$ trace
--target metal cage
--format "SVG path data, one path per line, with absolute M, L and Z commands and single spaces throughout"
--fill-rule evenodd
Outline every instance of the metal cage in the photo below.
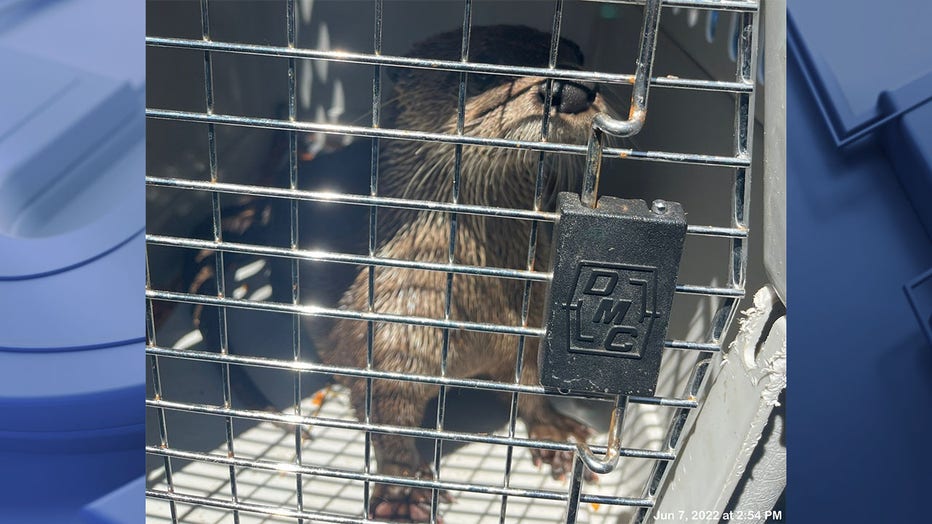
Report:
M 755 0 L 663 0 L 661 25 L 696 29 L 673 47 L 697 38 L 718 42 L 713 53 L 732 57 L 730 77 L 714 77 L 728 59 L 717 55 L 715 67 L 699 66 L 696 78 L 665 73 L 651 77 L 652 109 L 662 113 L 667 91 L 683 98 L 683 107 L 698 107 L 689 97 L 724 96 L 735 110 L 724 135 L 734 136 L 727 150 L 685 152 L 673 146 L 643 147 L 636 143 L 603 148 L 608 164 L 601 180 L 606 193 L 625 193 L 625 173 L 644 165 L 643 184 L 667 170 L 688 169 L 690 177 L 727 179 L 710 186 L 721 198 L 689 217 L 687 250 L 707 258 L 704 268 L 693 269 L 687 256 L 676 289 L 675 317 L 682 330 L 667 340 L 658 397 L 631 397 L 632 411 L 621 450 L 624 471 L 593 486 L 575 475 L 564 485 L 528 468 L 527 448 L 573 451 L 576 444 L 525 438 L 516 415 L 518 394 L 545 395 L 544 387 L 511 382 L 395 373 L 368 368 L 337 368 L 310 360 L 300 322 L 301 316 L 327 316 L 369 323 L 404 323 L 443 330 L 471 330 L 512 336 L 518 363 L 526 344 L 543 334 L 542 326 L 527 325 L 529 286 L 552 278 L 546 270 L 534 267 L 536 240 L 557 217 L 538 196 L 530 209 L 510 209 L 459 203 L 456 190 L 444 201 L 405 200 L 380 196 L 378 150 L 383 140 L 432 141 L 462 147 L 517 148 L 539 152 L 541 171 L 549 155 L 587 155 L 586 145 L 476 137 L 463 133 L 463 83 L 468 74 L 480 73 L 582 80 L 630 90 L 635 74 L 557 69 L 554 38 L 549 69 L 468 61 L 466 41 L 462 61 L 436 61 L 403 56 L 384 47 L 392 2 L 353 3 L 356 12 L 372 9 L 364 52 L 332 49 L 337 33 L 316 28 L 316 46 L 299 41 L 322 1 L 257 2 L 255 12 L 271 13 L 271 21 L 242 16 L 251 23 L 279 24 L 280 34 L 262 36 L 221 26 L 234 20 L 231 3 L 203 0 L 198 4 L 172 5 L 150 2 L 147 44 L 150 62 L 177 73 L 162 82 L 151 72 L 146 114 L 149 124 L 147 267 L 147 351 L 151 372 L 146 403 L 151 428 L 147 442 L 149 519 L 155 522 L 374 522 L 365 515 L 372 482 L 434 489 L 431 518 L 457 522 L 644 522 L 648 517 L 677 453 L 692 411 L 700 405 L 711 356 L 722 349 L 747 282 L 759 3 Z M 490 216 L 526 222 L 531 231 L 526 268 L 487 267 L 457 263 L 452 244 L 446 264 L 378 256 L 375 222 L 383 207 Z M 359 266 L 408 268 L 447 274 L 447 314 L 441 318 L 407 317 L 377 312 L 373 307 L 373 280 L 369 279 L 369 309 L 356 311 L 309 304 L 299 293 L 299 260 Z M 461 73 L 458 134 L 445 134 L 381 126 L 385 67 L 431 69 Z M 333 373 L 380 380 L 416 381 L 440 387 L 434 427 L 401 427 L 354 419 L 338 393 L 321 405 L 316 388 Z M 458 274 L 524 281 L 523 324 L 507 326 L 449 317 L 450 281 Z M 368 254 L 344 253 L 302 248 L 297 214 L 301 201 L 364 207 L 369 211 Z M 371 139 L 368 192 L 353 194 L 299 189 L 300 158 L 355 139 Z M 266 245 L 224 238 L 224 206 L 241 197 L 289 201 L 289 246 Z M 284 108 L 275 114 L 274 103 L 248 115 L 218 108 L 218 88 L 237 76 L 217 73 L 217 61 L 241 56 L 275 65 L 284 75 L 272 78 L 266 65 L 256 66 L 265 93 L 273 90 Z M 370 437 L 374 431 L 425 438 L 437 476 L 434 480 L 380 476 L 371 464 Z M 612 39 L 619 12 L 640 16 L 645 0 L 568 3 L 558 0 L 546 4 L 547 30 L 559 35 L 576 9 L 599 14 L 602 33 L 589 42 L 604 62 L 629 72 L 635 65 L 601 46 L 599 38 Z M 511 395 L 503 430 L 451 430 L 445 419 L 463 407 L 455 399 L 463 390 Z M 263 271 L 267 257 L 291 260 L 291 300 L 273 301 L 259 289 L 241 289 L 224 259 L 237 254 L 256 261 L 251 274 Z M 236 406 L 230 369 L 265 370 L 287 386 L 290 397 L 279 413 Z M 278 357 L 234 351 L 240 312 L 257 312 L 277 319 L 289 344 Z M 220 346 L 212 347 L 165 335 L 167 319 L 181 306 L 217 316 Z M 287 185 L 277 186 L 262 178 L 256 157 L 276 133 L 285 133 Z M 205 253 L 217 287 L 204 294 L 177 285 L 179 259 Z M 329 72 L 332 87 L 337 66 L 369 71 L 368 93 L 342 85 L 312 97 L 309 91 Z M 181 79 L 199 84 L 200 96 L 186 99 L 160 94 L 159 87 Z M 466 0 L 456 6 L 466 36 L 485 4 Z M 362 105 L 360 92 L 366 95 L 367 124 L 344 123 L 340 115 L 350 103 Z M 184 35 L 152 34 L 159 16 L 173 19 Z M 171 147 L 189 149 L 167 169 L 153 154 Z M 661 185 L 634 187 L 674 201 L 683 194 L 661 194 L 687 175 Z M 214 402 L 176 392 L 170 384 L 212 391 Z M 206 215 L 211 231 L 202 239 L 184 232 Z M 460 500 L 445 513 L 437 497 L 438 490 L 452 491 Z M 604 415 L 604 404 L 563 399 L 573 409 L 587 406 Z M 215 367 L 222 372 L 206 384 L 194 369 Z M 327 99 L 330 107 L 314 114 L 316 96 Z M 308 426 L 318 434 L 310 445 L 303 438 Z M 604 434 L 592 450 L 606 452 Z M 224 168 L 224 141 L 233 160 Z M 211 434 L 196 442 L 183 433 Z M 486 464 L 493 474 L 475 475 Z M 269 423 L 291 427 L 287 433 Z

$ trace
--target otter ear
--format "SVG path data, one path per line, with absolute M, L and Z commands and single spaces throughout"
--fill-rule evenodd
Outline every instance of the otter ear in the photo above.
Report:
M 579 66 L 585 66 L 585 57 L 580 47 L 574 42 L 563 37 L 560 38 L 561 46 L 558 51 L 560 54 L 562 59 L 568 59 L 573 61 Z M 567 57 L 562 51 L 568 51 L 571 56 Z
M 462 36 L 462 29 L 455 29 L 428 38 L 415 43 L 404 56 L 408 58 L 446 60 L 459 60 Z M 415 68 L 399 66 L 395 67 L 386 66 L 382 67 L 390 80 L 395 83 L 413 78 L 420 70 Z

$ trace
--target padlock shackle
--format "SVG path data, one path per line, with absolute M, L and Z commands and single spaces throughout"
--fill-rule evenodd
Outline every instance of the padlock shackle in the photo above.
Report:
M 608 434 L 609 438 L 606 453 L 602 458 L 597 457 L 584 441 L 577 443 L 577 455 L 587 468 L 597 474 L 606 474 L 612 472 L 617 465 L 620 457 L 621 437 L 625 414 L 627 410 L 629 396 L 616 396 Z
M 599 177 L 601 168 L 603 132 L 620 137 L 630 137 L 640 132 L 646 120 L 649 89 L 662 5 L 662 0 L 646 0 L 641 35 L 642 36 L 636 69 L 628 119 L 623 121 L 615 119 L 602 112 L 595 116 L 592 123 L 592 131 L 588 140 L 586 167 L 581 195 L 581 202 L 592 209 L 596 207 Z

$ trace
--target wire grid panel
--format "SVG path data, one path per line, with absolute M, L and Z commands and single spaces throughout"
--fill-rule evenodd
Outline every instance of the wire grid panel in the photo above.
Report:
M 201 2 L 202 40 L 147 36 L 148 46 L 202 51 L 206 107 L 203 112 L 148 107 L 148 118 L 205 124 L 210 180 L 147 176 L 149 187 L 210 191 L 213 237 L 207 241 L 177 236 L 148 234 L 148 244 L 215 251 L 215 296 L 159 289 L 148 282 L 149 334 L 153 397 L 146 403 L 159 414 L 159 443 L 149 447 L 150 455 L 162 458 L 165 467 L 150 483 L 151 517 L 183 522 L 217 522 L 232 514 L 234 522 L 314 520 L 336 522 L 360 522 L 375 473 L 369 431 L 395 432 L 400 428 L 372 426 L 368 421 L 354 422 L 344 399 L 325 403 L 323 412 L 312 416 L 300 378 L 307 373 L 338 373 L 376 380 L 388 378 L 439 384 L 442 407 L 448 386 L 489 389 L 512 394 L 511 414 L 504 435 L 497 438 L 444 431 L 443 409 L 439 412 L 436 431 L 412 429 L 410 434 L 472 443 L 446 456 L 438 443 L 434 448 L 434 464 L 443 481 L 426 481 L 426 487 L 456 490 L 459 501 L 443 513 L 451 521 L 552 521 L 568 504 L 567 487 L 532 470 L 525 446 L 541 444 L 515 437 L 526 434 L 515 416 L 517 393 L 545 393 L 541 387 L 476 380 L 460 380 L 311 365 L 303 367 L 300 316 L 328 316 L 369 322 L 389 322 L 512 335 L 520 353 L 527 337 L 541 336 L 541 327 L 526 325 L 529 283 L 549 281 L 550 275 L 533 267 L 536 233 L 532 233 L 527 268 L 481 267 L 455 263 L 452 240 L 447 264 L 379 257 L 374 225 L 378 208 L 391 207 L 532 220 L 532 231 L 557 218 L 536 200 L 533 209 L 508 209 L 459 203 L 456 191 L 443 202 L 405 200 L 378 195 L 379 162 L 372 161 L 370 194 L 335 194 L 297 189 L 298 133 L 331 134 L 373 138 L 372 158 L 377 159 L 380 138 L 452 143 L 458 156 L 464 144 L 539 151 L 542 165 L 546 154 L 584 155 L 586 146 L 538 141 L 475 137 L 464 134 L 464 81 L 461 85 L 456 135 L 386 128 L 381 125 L 381 67 L 394 66 L 436 69 L 466 74 L 479 72 L 622 84 L 632 81 L 632 75 L 568 70 L 533 68 L 468 62 L 465 41 L 462 61 L 425 60 L 381 54 L 382 4 L 376 1 L 372 54 L 296 47 L 298 4 L 286 2 L 286 46 L 216 41 L 211 38 L 209 4 Z M 689 358 L 665 359 L 660 389 L 670 397 L 631 400 L 638 404 L 623 442 L 631 460 L 623 460 L 623 471 L 583 490 L 581 521 L 600 522 L 626 515 L 644 519 L 671 460 L 687 417 L 705 375 L 708 354 L 718 350 L 744 289 L 751 130 L 748 123 L 753 107 L 756 2 L 667 1 L 679 7 L 730 9 L 740 24 L 735 80 L 652 78 L 654 88 L 716 91 L 731 94 L 736 100 L 734 156 L 606 147 L 605 155 L 628 159 L 726 167 L 734 171 L 731 225 L 689 225 L 690 236 L 727 238 L 731 248 L 726 286 L 678 283 L 677 294 L 710 297 L 709 330 L 692 338 L 666 341 L 667 350 L 689 350 Z M 239 297 L 226 291 L 224 252 L 291 258 L 293 283 L 300 280 L 299 262 L 311 260 L 368 265 L 407 268 L 447 273 L 446 314 L 441 318 L 415 318 L 374 312 L 371 278 L 368 311 L 354 311 L 303 304 L 294 284 L 290 303 Z M 215 113 L 212 56 L 224 53 L 241 53 L 281 58 L 288 61 L 288 119 L 275 119 Z M 297 121 L 299 61 L 352 61 L 373 66 L 371 125 Z M 217 163 L 216 128 L 228 125 L 287 131 L 289 188 L 219 181 Z M 300 200 L 370 206 L 369 255 L 300 250 L 297 211 Z M 506 325 L 449 318 L 450 283 L 455 273 L 526 281 L 522 325 Z M 221 194 L 290 199 L 290 248 L 224 241 Z M 240 308 L 293 314 L 293 363 L 241 358 L 229 351 L 227 308 Z M 209 351 L 181 351 L 156 339 L 155 301 L 219 306 L 220 346 Z M 232 408 L 230 364 L 273 367 L 294 371 L 294 408 L 276 415 Z M 221 367 L 222 405 L 206 406 L 163 399 L 161 361 L 178 357 L 218 363 Z M 219 417 L 225 428 L 225 444 L 209 454 L 171 448 L 166 413 L 172 410 Z M 313 424 L 318 433 L 311 443 L 302 443 L 300 427 L 289 435 L 267 422 Z M 266 421 L 234 438 L 235 418 Z M 563 4 L 557 1 L 551 29 L 559 34 Z M 467 2 L 462 24 L 468 35 L 471 2 Z M 176 473 L 172 460 L 194 460 Z M 451 221 L 451 238 L 455 238 L 456 220 Z M 437 495 L 431 503 L 436 514 Z

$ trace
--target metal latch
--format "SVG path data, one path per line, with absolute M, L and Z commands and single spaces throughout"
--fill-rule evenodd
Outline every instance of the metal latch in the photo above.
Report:
M 584 206 L 576 193 L 560 193 L 558 203 L 560 215 L 554 231 L 553 274 L 546 314 L 546 332 L 539 355 L 541 384 L 564 391 L 630 396 L 652 396 L 655 389 L 686 229 L 684 213 L 679 203 L 655 201 L 650 209 L 643 200 L 628 200 L 603 196 L 595 209 Z
M 606 196 L 599 199 L 595 208 L 586 207 L 575 193 L 560 193 L 558 201 L 559 217 L 555 226 L 552 258 L 553 274 L 545 316 L 546 330 L 538 356 L 541 384 L 568 393 L 615 395 L 615 403 L 609 433 L 608 450 L 603 458 L 595 457 L 585 442 L 579 442 L 574 477 L 582 476 L 581 462 L 595 473 L 609 473 L 616 467 L 620 451 L 620 437 L 629 395 L 652 396 L 655 392 L 686 230 L 685 216 L 681 204 L 656 200 L 650 209 L 643 200 L 627 200 Z
M 686 230 L 684 211 L 678 203 L 656 200 L 649 210 L 644 201 L 597 196 L 602 157 L 604 133 L 625 137 L 636 135 L 646 122 L 648 93 L 663 0 L 646 0 L 638 59 L 628 119 L 621 122 L 601 113 L 594 118 L 587 148 L 586 168 L 581 194 L 561 193 L 558 198 L 559 217 L 555 226 L 552 258 L 553 275 L 545 314 L 546 330 L 538 356 L 541 384 L 565 392 L 615 396 L 606 455 L 596 457 L 585 442 L 578 442 L 566 522 L 575 522 L 584 466 L 595 473 L 613 472 L 620 456 L 621 429 L 630 395 L 654 395 Z

